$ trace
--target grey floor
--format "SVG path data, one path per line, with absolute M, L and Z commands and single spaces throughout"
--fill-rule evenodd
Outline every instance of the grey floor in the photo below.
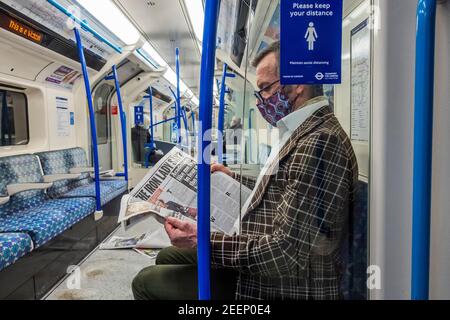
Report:
M 132 300 L 133 298 L 131 287 L 132 280 L 139 271 L 148 266 L 154 265 L 154 259 L 138 253 L 131 249 L 121 250 L 101 250 L 97 249 L 79 265 L 79 289 L 73 289 L 73 275 L 69 276 L 52 290 L 45 299 L 48 300 Z M 148 217 L 137 225 L 126 231 L 121 227 L 114 232 L 111 236 L 130 236 L 142 234 L 142 232 L 155 231 L 162 227 L 152 217 Z

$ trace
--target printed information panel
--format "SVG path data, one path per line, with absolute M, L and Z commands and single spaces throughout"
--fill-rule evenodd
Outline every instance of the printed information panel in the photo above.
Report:
M 343 0 L 281 0 L 281 59 L 280 63 L 281 83 L 285 85 L 294 84 L 341 84 L 342 29 Z

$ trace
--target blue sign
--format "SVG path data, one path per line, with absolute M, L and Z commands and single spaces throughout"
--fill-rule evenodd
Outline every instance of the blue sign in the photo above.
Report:
M 144 107 L 142 106 L 135 106 L 134 109 L 134 114 L 135 124 L 136 126 L 143 125 L 144 125 Z
M 70 112 L 70 125 L 74 126 L 75 124 L 74 112 Z
M 280 67 L 281 81 L 282 85 L 299 84 L 336 84 L 341 83 L 342 30 L 343 0 L 281 0 L 281 28 L 280 42 L 281 48 Z

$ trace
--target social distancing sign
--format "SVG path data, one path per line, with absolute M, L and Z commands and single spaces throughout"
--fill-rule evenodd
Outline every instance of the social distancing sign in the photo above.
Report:
M 343 0 L 281 0 L 281 35 L 280 42 L 281 46 L 280 69 L 281 83 L 285 85 L 294 84 L 341 84 L 342 29 Z

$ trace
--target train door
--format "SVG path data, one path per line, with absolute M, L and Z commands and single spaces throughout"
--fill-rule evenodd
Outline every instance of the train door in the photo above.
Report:
M 119 110 L 115 85 L 114 81 L 110 80 L 102 80 L 94 86 L 93 93 L 93 98 L 95 113 L 95 117 L 97 128 L 99 159 L 100 167 L 104 170 L 116 169 L 120 173 L 123 169 L 123 164 L 119 164 L 115 165 L 119 160 L 123 158 L 121 146 L 121 131 L 119 117 Z M 127 59 L 117 66 L 118 80 L 121 87 L 144 71 L 139 66 Z
M 112 141 L 111 118 L 111 107 L 109 103 L 111 96 L 115 89 L 113 85 L 105 82 L 100 84 L 95 90 L 93 96 L 98 141 L 99 160 L 100 166 L 103 170 L 108 170 L 112 169 Z

